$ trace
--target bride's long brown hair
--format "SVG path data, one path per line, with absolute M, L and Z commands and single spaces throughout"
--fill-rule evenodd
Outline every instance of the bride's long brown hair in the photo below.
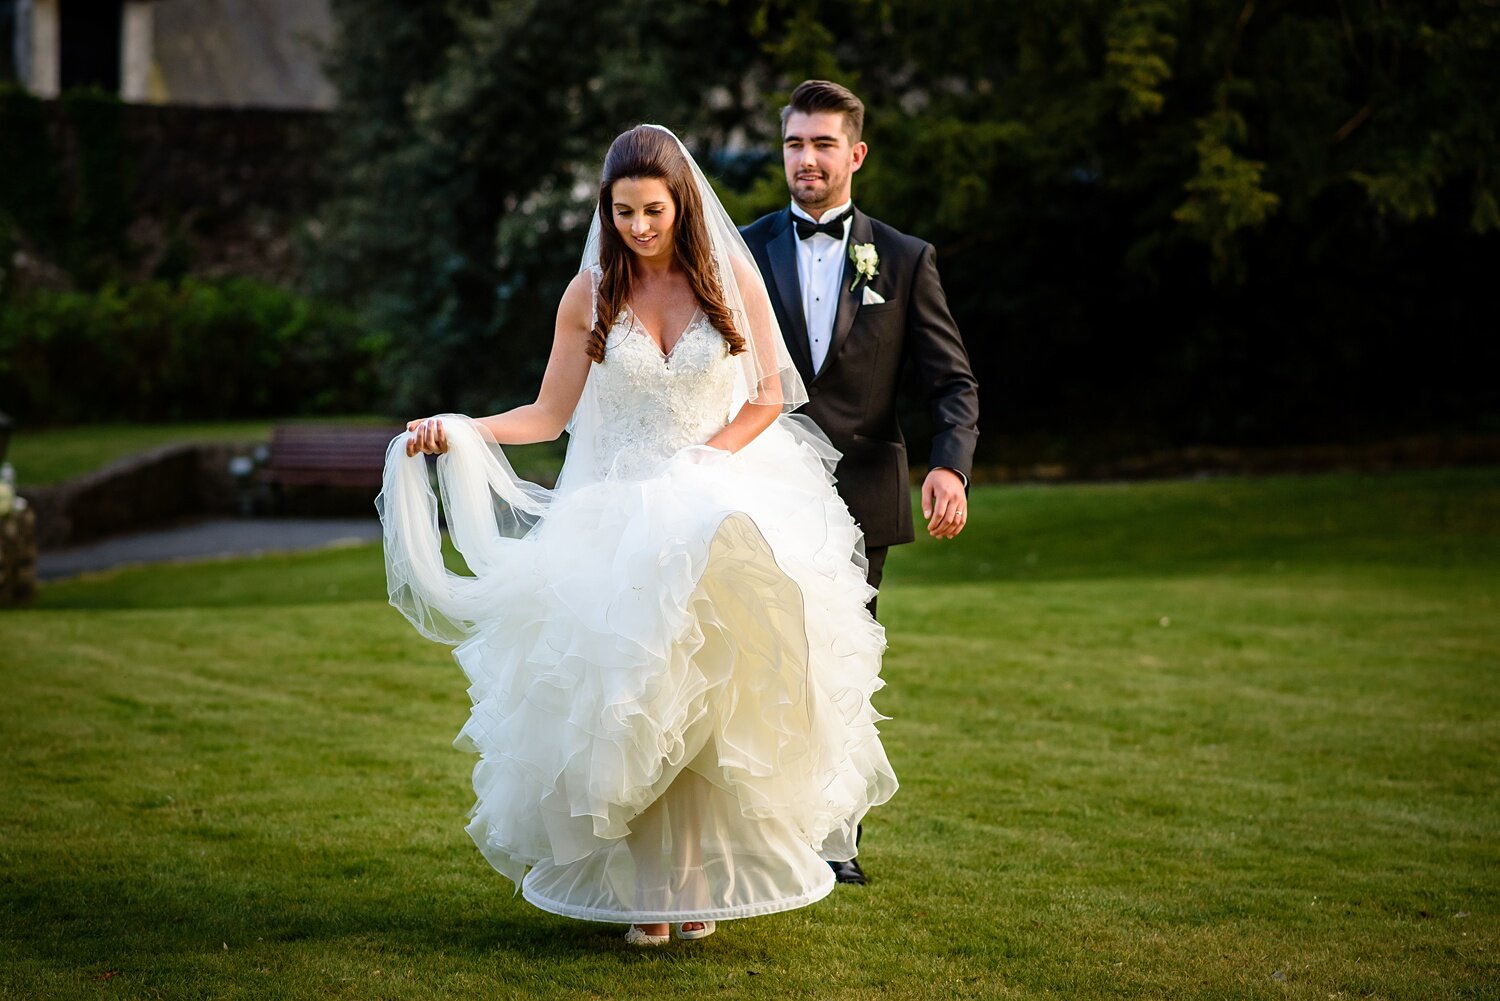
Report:
M 741 354 L 746 345 L 731 316 L 714 262 L 698 189 L 690 168 L 675 139 L 663 129 L 642 125 L 621 134 L 612 144 L 605 158 L 598 204 L 600 228 L 600 265 L 603 273 L 598 290 L 597 311 L 587 348 L 588 355 L 595 363 L 604 361 L 606 338 L 614 322 L 631 297 L 632 281 L 631 259 L 634 252 L 625 245 L 614 222 L 612 187 L 616 180 L 654 178 L 664 181 L 677 209 L 674 227 L 674 252 L 685 269 L 690 286 L 705 315 L 727 343 L 731 354 Z

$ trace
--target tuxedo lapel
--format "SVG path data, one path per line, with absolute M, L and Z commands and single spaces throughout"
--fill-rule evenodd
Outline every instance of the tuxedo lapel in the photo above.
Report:
M 854 264 L 846 249 L 846 257 L 835 319 L 828 352 L 823 366 L 819 371 L 818 376 L 827 371 L 836 363 L 838 355 L 851 330 L 861 304 L 866 281 L 861 278 L 858 288 L 851 288 L 857 276 Z M 872 228 L 868 217 L 856 208 L 853 212 L 847 249 L 851 249 L 858 244 L 873 243 Z
M 781 309 L 783 338 L 794 362 L 805 382 L 813 380 L 811 358 L 799 278 L 795 227 L 791 225 L 791 212 L 787 210 L 782 213 L 780 232 L 772 236 L 766 245 L 775 290 Z

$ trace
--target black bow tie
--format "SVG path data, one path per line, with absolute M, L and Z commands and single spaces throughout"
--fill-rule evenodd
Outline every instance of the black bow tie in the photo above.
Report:
M 820 232 L 836 240 L 842 240 L 844 236 L 844 222 L 852 213 L 852 207 L 835 216 L 816 223 L 810 221 L 794 214 L 793 218 L 795 223 L 799 239 L 805 240 Z

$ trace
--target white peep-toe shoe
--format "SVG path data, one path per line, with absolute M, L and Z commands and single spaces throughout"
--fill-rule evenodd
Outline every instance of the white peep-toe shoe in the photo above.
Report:
M 705 938 L 713 934 L 716 930 L 716 921 L 683 922 L 677 925 L 679 940 L 693 940 Z M 701 924 L 702 927 L 696 930 L 685 930 L 685 924 Z
M 670 933 L 663 935 L 652 935 L 644 932 L 639 926 L 631 925 L 625 936 L 625 941 L 630 945 L 644 947 L 666 945 L 670 940 Z

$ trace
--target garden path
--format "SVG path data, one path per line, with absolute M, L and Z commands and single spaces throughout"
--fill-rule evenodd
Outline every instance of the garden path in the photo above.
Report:
M 311 549 L 373 541 L 381 538 L 381 522 L 373 518 L 230 518 L 196 519 L 155 530 L 111 537 L 83 545 L 44 551 L 38 555 L 37 574 L 41 581 L 56 580 L 84 573 L 133 565 Z

